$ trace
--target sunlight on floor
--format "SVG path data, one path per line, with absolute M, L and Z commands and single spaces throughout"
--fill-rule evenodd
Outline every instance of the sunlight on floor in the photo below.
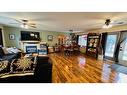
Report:
M 122 73 L 119 73 L 116 77 L 115 83 L 127 83 L 127 75 Z

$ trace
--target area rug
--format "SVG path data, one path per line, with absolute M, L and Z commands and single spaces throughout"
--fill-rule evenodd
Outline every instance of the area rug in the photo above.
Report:
M 113 64 L 109 67 L 112 69 L 116 71 L 117 72 L 118 72 L 122 73 L 127 74 L 127 67 L 122 65 L 117 64 Z

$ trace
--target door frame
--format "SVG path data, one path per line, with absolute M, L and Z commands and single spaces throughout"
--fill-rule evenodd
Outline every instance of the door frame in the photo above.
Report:
M 3 35 L 1 27 L 0 29 L 0 48 L 2 46 L 3 48 Z

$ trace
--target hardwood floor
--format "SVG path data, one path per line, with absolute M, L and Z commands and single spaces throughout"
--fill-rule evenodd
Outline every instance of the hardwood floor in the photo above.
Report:
M 53 53 L 49 55 L 50 59 L 52 60 L 53 66 L 52 75 L 52 79 L 53 83 L 100 83 L 107 82 L 111 83 L 113 82 L 117 82 L 118 76 L 119 78 L 119 73 L 116 72 L 110 68 L 109 67 L 111 63 L 105 63 L 107 62 L 97 60 L 89 57 L 82 54 L 77 55 L 65 56 L 64 54 L 60 53 Z

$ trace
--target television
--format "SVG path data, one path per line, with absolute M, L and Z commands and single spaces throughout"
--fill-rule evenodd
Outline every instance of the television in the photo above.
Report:
M 40 40 L 40 33 L 38 32 L 25 31 L 21 31 L 21 41 L 27 41 L 31 40 L 38 41 Z

